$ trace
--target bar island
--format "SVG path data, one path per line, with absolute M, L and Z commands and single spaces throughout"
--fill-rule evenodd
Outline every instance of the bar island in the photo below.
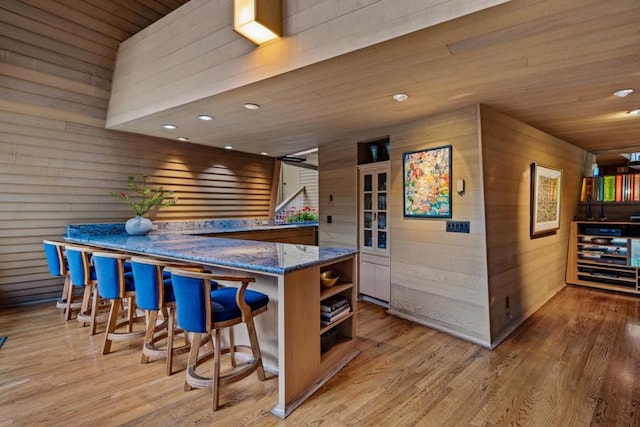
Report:
M 355 249 L 335 248 L 201 236 L 191 230 L 153 232 L 145 236 L 128 236 L 122 224 L 69 225 L 65 240 L 73 243 L 178 261 L 201 265 L 218 274 L 255 276 L 256 281 L 250 288 L 267 294 L 270 300 L 267 312 L 256 318 L 256 327 L 266 370 L 278 375 L 278 404 L 270 412 L 283 419 L 348 363 L 360 353 L 356 345 L 356 301 L 358 253 Z M 330 325 L 323 328 L 320 321 L 320 304 L 322 300 L 339 293 L 350 301 L 351 313 Z M 337 270 L 341 273 L 340 282 L 327 289 L 320 287 L 320 273 L 327 270 Z M 321 351 L 321 335 L 335 329 L 337 333 L 336 343 L 330 348 Z M 245 331 L 237 329 L 236 340 L 240 344 L 248 342 Z

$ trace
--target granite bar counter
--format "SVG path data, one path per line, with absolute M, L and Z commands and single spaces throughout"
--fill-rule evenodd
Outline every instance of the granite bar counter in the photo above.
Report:
M 256 318 L 256 326 L 266 369 L 278 375 L 278 403 L 271 411 L 283 419 L 359 353 L 356 344 L 356 301 L 358 253 L 355 249 L 335 248 L 210 237 L 206 237 L 189 229 L 168 229 L 160 227 L 146 236 L 130 236 L 125 233 L 123 224 L 87 224 L 69 226 L 64 240 L 74 243 L 202 265 L 217 273 L 235 275 L 251 275 L 257 279 L 251 288 L 268 294 L 270 298 L 268 312 Z M 320 324 L 320 301 L 338 293 L 348 298 L 353 312 L 325 328 Z M 341 281 L 330 289 L 321 289 L 319 277 L 321 272 L 330 269 L 341 271 Z M 334 329 L 338 331 L 338 341 L 329 351 L 321 352 L 321 334 Z M 235 338 L 241 343 L 249 341 L 244 330 L 238 329 Z

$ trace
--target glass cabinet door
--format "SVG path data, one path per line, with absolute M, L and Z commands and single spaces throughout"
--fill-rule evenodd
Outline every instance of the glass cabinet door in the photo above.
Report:
M 361 224 L 362 230 L 361 243 L 364 248 L 374 248 L 374 230 L 375 224 L 373 200 L 374 195 L 373 192 L 374 187 L 373 182 L 374 177 L 371 173 L 363 174 L 362 185 L 362 213 Z
M 389 202 L 388 187 L 388 169 L 381 168 L 383 170 L 360 170 L 360 241 L 361 249 L 370 251 L 373 253 L 388 253 L 388 206 Z
M 379 249 L 386 250 L 387 246 L 387 179 L 387 173 L 378 173 L 376 179 L 377 177 L 377 243 L 376 247 Z

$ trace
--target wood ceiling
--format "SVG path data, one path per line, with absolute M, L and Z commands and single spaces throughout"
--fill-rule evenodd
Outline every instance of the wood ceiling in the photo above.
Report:
M 121 130 L 156 136 L 166 136 L 158 131 L 158 118 L 180 122 L 196 110 L 216 111 L 215 132 L 208 127 L 190 129 L 190 141 L 220 147 L 229 144 L 238 150 L 254 153 L 267 151 L 276 157 L 337 140 L 359 140 L 384 135 L 391 127 L 423 117 L 478 103 L 484 103 L 515 118 L 594 153 L 607 154 L 640 151 L 640 116 L 630 116 L 627 112 L 640 106 L 640 0 L 514 0 L 502 5 L 212 97 L 127 123 Z M 124 40 L 182 5 L 187 0 L 129 0 L 109 1 L 95 0 L 42 2 L 28 0 L 21 3 L 35 6 L 46 12 L 48 22 L 54 14 L 60 26 L 67 20 L 83 23 L 120 41 Z M 246 111 L 239 111 L 237 105 L 248 99 L 264 107 L 248 120 Z M 621 88 L 633 88 L 637 91 L 626 98 L 615 98 L 612 93 Z M 403 103 L 393 102 L 391 95 L 397 92 L 407 92 L 411 97 Z M 28 12 L 18 1 L 9 0 Z
M 158 136 L 157 119 L 180 121 L 198 109 L 217 112 L 215 132 L 192 129 L 191 141 L 220 147 L 228 144 L 239 150 L 256 153 L 267 151 L 273 155 L 283 155 L 338 139 L 371 137 L 371 128 L 381 130 L 422 117 L 477 103 L 483 103 L 533 126 L 592 152 L 606 154 L 640 150 L 640 116 L 632 116 L 626 113 L 640 106 L 640 3 L 635 0 L 516 0 L 499 6 L 231 91 L 128 123 L 119 129 Z M 260 104 L 263 108 L 248 121 L 246 112 L 236 109 L 238 103 L 249 99 Z M 637 91 L 626 98 L 617 98 L 611 93 L 622 88 L 633 88 Z M 403 103 L 392 101 L 391 94 L 404 91 L 411 97 Z

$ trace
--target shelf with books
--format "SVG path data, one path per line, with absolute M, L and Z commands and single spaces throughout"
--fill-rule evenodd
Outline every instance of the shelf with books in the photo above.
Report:
M 591 203 L 626 202 L 640 202 L 640 173 L 628 174 L 623 174 L 609 175 L 590 177 L 583 177 L 580 195 L 580 203 L 587 203 L 589 200 Z
M 319 271 L 336 270 L 340 273 L 340 281 L 329 288 L 320 288 L 320 301 L 319 335 L 321 343 L 321 363 L 329 362 L 351 348 L 354 344 L 355 332 L 355 315 L 356 311 L 355 282 L 356 267 L 353 258 L 323 266 Z

